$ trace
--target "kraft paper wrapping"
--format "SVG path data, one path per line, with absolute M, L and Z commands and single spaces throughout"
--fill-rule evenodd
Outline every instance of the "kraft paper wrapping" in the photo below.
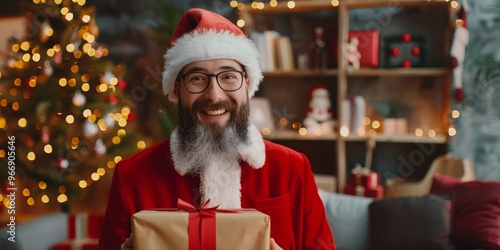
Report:
M 132 226 L 134 250 L 153 250 L 157 249 L 162 250 L 168 249 L 183 250 L 189 250 L 188 225 L 189 213 L 181 210 L 169 211 L 163 211 L 143 210 L 133 215 L 132 220 Z M 216 240 L 217 250 L 231 250 L 238 249 L 242 250 L 269 249 L 270 245 L 270 217 L 256 210 L 235 210 L 235 213 L 216 213 Z

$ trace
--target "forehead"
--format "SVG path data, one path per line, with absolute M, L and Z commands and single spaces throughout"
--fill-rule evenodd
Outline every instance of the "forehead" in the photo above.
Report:
M 192 69 L 198 69 L 202 71 L 212 72 L 214 71 L 228 69 L 233 69 L 242 70 L 242 68 L 241 64 L 236 61 L 232 59 L 214 59 L 210 60 L 206 60 L 194 62 L 189 64 L 184 67 L 181 71 L 182 72 L 190 71 Z

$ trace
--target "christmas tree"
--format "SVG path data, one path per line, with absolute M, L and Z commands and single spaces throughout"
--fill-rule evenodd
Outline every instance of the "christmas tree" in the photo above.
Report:
M 134 102 L 125 93 L 126 83 L 123 79 L 125 69 L 105 59 L 108 52 L 106 48 L 97 42 L 99 30 L 95 22 L 94 8 L 86 4 L 85 0 L 35 0 L 23 3 L 29 25 L 24 39 L 14 38 L 10 40 L 0 77 L 0 165 L 9 167 L 10 172 L 2 167 L 0 183 L 4 189 L 4 193 L 8 193 L 9 188 L 17 187 L 17 200 L 28 204 L 56 202 L 67 204 L 72 198 L 85 193 L 86 188 L 105 174 L 110 174 L 115 165 L 124 157 L 146 146 L 145 141 L 137 141 L 133 135 L 130 121 L 134 118 L 131 108 Z M 4 195 L 3 203 L 7 206 L 9 202 Z

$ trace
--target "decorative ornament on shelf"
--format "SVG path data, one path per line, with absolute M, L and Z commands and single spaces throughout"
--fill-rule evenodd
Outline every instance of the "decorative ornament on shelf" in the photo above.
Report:
M 465 95 L 463 89 L 462 77 L 463 75 L 463 64 L 465 57 L 465 50 L 469 42 L 469 32 L 467 28 L 467 21 L 466 16 L 469 8 L 466 0 L 462 0 L 462 5 L 459 10 L 457 19 L 455 22 L 455 28 L 451 50 L 451 65 L 453 68 L 452 77 L 452 81 L 454 89 L 454 95 L 456 103 L 461 103 L 465 100 Z
M 361 55 L 359 51 L 358 52 L 359 40 L 357 37 L 352 37 L 349 41 L 345 46 L 347 48 L 345 48 L 347 56 L 348 67 L 347 68 L 348 72 L 359 70 L 360 66 Z
M 310 68 L 314 70 L 326 70 L 327 68 L 327 50 L 324 37 L 324 28 L 320 26 L 318 26 L 314 28 L 314 39 L 312 43 L 310 45 L 310 64 L 311 62 Z
M 424 38 L 423 37 L 411 35 L 410 33 L 403 33 L 403 34 L 394 36 L 390 36 L 385 39 L 386 48 L 385 62 L 386 60 L 386 67 L 401 67 L 405 68 L 418 67 L 425 67 L 424 57 L 424 53 L 423 49 L 425 44 Z
M 310 101 L 309 106 L 307 111 L 307 115 L 303 122 L 306 129 L 309 134 L 314 134 L 318 135 L 325 134 L 331 134 L 334 130 L 335 122 L 332 118 L 331 104 L 330 95 L 328 89 L 323 85 L 317 85 L 310 90 Z

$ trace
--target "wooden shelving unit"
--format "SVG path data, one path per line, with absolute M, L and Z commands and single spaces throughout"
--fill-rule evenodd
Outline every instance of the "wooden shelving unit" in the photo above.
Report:
M 311 149 L 308 155 L 312 163 L 334 162 L 333 166 L 313 166 L 313 170 L 320 168 L 328 168 L 337 178 L 338 191 L 343 190 L 348 172 L 356 161 L 364 163 L 364 142 L 373 137 L 378 145 L 374 158 L 379 154 L 383 159 L 379 158 L 380 163 L 374 162 L 374 170 L 384 173 L 387 162 L 397 167 L 397 157 L 413 152 L 424 145 L 432 145 L 433 152 L 425 155 L 424 165 L 446 150 L 449 123 L 451 70 L 448 65 L 452 31 L 452 8 L 448 0 L 345 0 L 341 1 L 319 0 L 298 0 L 291 6 L 289 1 L 278 2 L 275 7 L 266 2 L 263 9 L 252 8 L 252 4 L 247 4 L 238 14 L 245 24 L 242 28 L 248 35 L 253 31 L 275 30 L 291 38 L 296 62 L 298 53 L 304 53 L 313 35 L 313 28 L 319 25 L 325 27 L 325 37 L 330 47 L 330 58 L 328 70 L 304 70 L 264 72 L 264 80 L 257 94 L 270 100 L 274 109 L 286 114 L 290 124 L 304 120 L 309 99 L 307 92 L 314 84 L 323 84 L 329 87 L 334 113 L 334 118 L 338 121 L 342 114 L 342 102 L 353 91 L 364 97 L 368 103 L 386 99 L 397 101 L 406 106 L 409 124 L 408 135 L 386 135 L 382 133 L 359 135 L 341 135 L 337 125 L 336 134 L 324 135 L 300 135 L 297 130 L 281 130 L 273 131 L 264 137 L 292 147 L 303 144 L 307 150 L 317 141 L 318 148 Z M 336 48 L 333 44 L 345 44 L 348 40 L 348 32 L 361 27 L 380 29 L 380 66 L 375 68 L 363 68 L 352 72 L 347 70 L 347 61 L 343 47 L 338 45 L 337 57 L 332 53 Z M 428 53 L 425 59 L 425 67 L 402 68 L 386 67 L 383 61 L 384 37 L 403 32 L 414 32 L 426 37 L 425 49 Z M 373 11 L 373 13 L 386 13 L 379 18 L 375 15 L 357 15 L 356 11 Z M 426 172 L 425 166 L 415 166 L 417 175 Z M 423 128 L 424 134 L 419 136 L 415 135 L 415 128 Z M 427 134 L 427 130 L 435 131 L 435 134 Z M 391 152 L 401 147 L 402 152 Z M 326 156 L 332 156 L 328 159 L 321 159 Z

